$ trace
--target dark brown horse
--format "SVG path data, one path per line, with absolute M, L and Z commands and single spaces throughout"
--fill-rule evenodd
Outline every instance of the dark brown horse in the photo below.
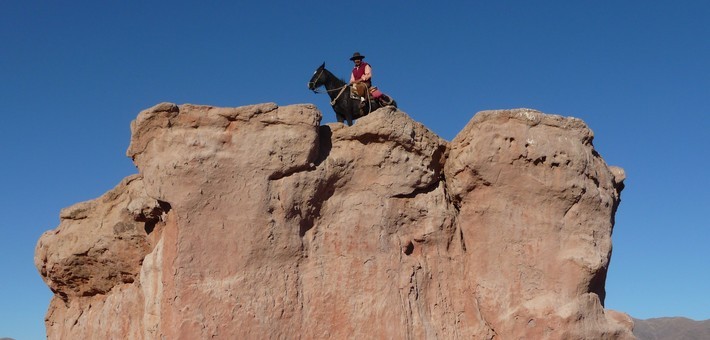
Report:
M 382 107 L 389 106 L 397 107 L 396 102 L 385 94 L 377 99 L 372 98 L 365 104 L 365 108 L 361 112 L 360 107 L 360 100 L 356 98 L 350 98 L 351 86 L 344 81 L 338 78 L 325 68 L 324 62 L 315 72 L 308 84 L 308 88 L 316 93 L 319 87 L 325 86 L 327 92 L 331 99 L 331 105 L 336 115 L 338 122 L 347 121 L 348 126 L 351 126 L 353 120 L 366 115 Z

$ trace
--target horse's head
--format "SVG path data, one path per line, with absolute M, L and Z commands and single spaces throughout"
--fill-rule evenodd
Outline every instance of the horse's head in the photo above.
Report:
M 324 73 L 325 67 L 325 62 L 320 66 L 319 66 L 308 83 L 308 88 L 314 92 L 316 92 L 316 89 L 321 86 L 324 85 L 325 81 Z

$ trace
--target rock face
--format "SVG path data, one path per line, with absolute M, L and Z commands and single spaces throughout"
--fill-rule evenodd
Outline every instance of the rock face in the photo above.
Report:
M 593 133 L 578 119 L 543 114 L 533 110 L 488 111 L 477 114 L 453 142 L 448 143 L 400 111 L 386 108 L 376 111 L 349 128 L 339 123 L 320 126 L 321 114 L 314 106 L 263 104 L 237 108 L 221 108 L 163 103 L 140 113 L 131 126 L 132 138 L 128 153 L 140 170 L 102 197 L 62 210 L 60 227 L 43 235 L 37 245 L 35 263 L 54 294 L 46 321 L 48 338 L 217 339 L 251 338 L 530 339 L 631 339 L 632 320 L 625 314 L 603 309 L 605 279 L 611 253 L 611 233 L 624 177 L 622 168 L 608 167 L 592 147 Z

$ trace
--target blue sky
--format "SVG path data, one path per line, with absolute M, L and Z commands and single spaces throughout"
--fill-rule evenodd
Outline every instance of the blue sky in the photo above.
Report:
M 325 95 L 308 92 L 306 84 L 316 67 L 325 61 L 328 69 L 345 79 L 352 65 L 348 58 L 357 50 L 373 65 L 375 83 L 397 100 L 401 109 L 447 140 L 453 139 L 475 113 L 482 110 L 526 107 L 583 119 L 595 133 L 594 145 L 608 164 L 624 167 L 628 176 L 616 220 L 613 255 L 607 281 L 606 306 L 638 317 L 683 316 L 695 319 L 710 319 L 710 229 L 708 215 L 710 110 L 710 1 L 415 1 L 346 2 L 326 1 L 256 1 L 238 5 L 231 1 L 170 2 L 152 1 L 20 1 L 0 0 L 0 232 L 0 335 L 23 339 L 44 338 L 43 320 L 51 295 L 33 265 L 34 246 L 42 233 L 59 225 L 59 209 L 99 196 L 137 170 L 125 155 L 130 136 L 129 123 L 140 111 L 163 101 L 231 107 L 272 101 L 280 105 L 314 103 L 324 112 L 324 124 L 335 120 Z

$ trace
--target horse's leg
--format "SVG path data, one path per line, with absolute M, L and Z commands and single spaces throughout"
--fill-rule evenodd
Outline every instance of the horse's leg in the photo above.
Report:
M 348 126 L 352 126 L 352 122 L 353 118 L 359 118 L 358 114 L 357 116 L 356 114 L 357 110 L 359 110 L 358 104 L 352 105 L 353 104 L 350 105 L 350 109 L 347 113 L 346 111 L 346 117 L 348 121 Z M 354 102 L 351 99 L 351 103 Z

